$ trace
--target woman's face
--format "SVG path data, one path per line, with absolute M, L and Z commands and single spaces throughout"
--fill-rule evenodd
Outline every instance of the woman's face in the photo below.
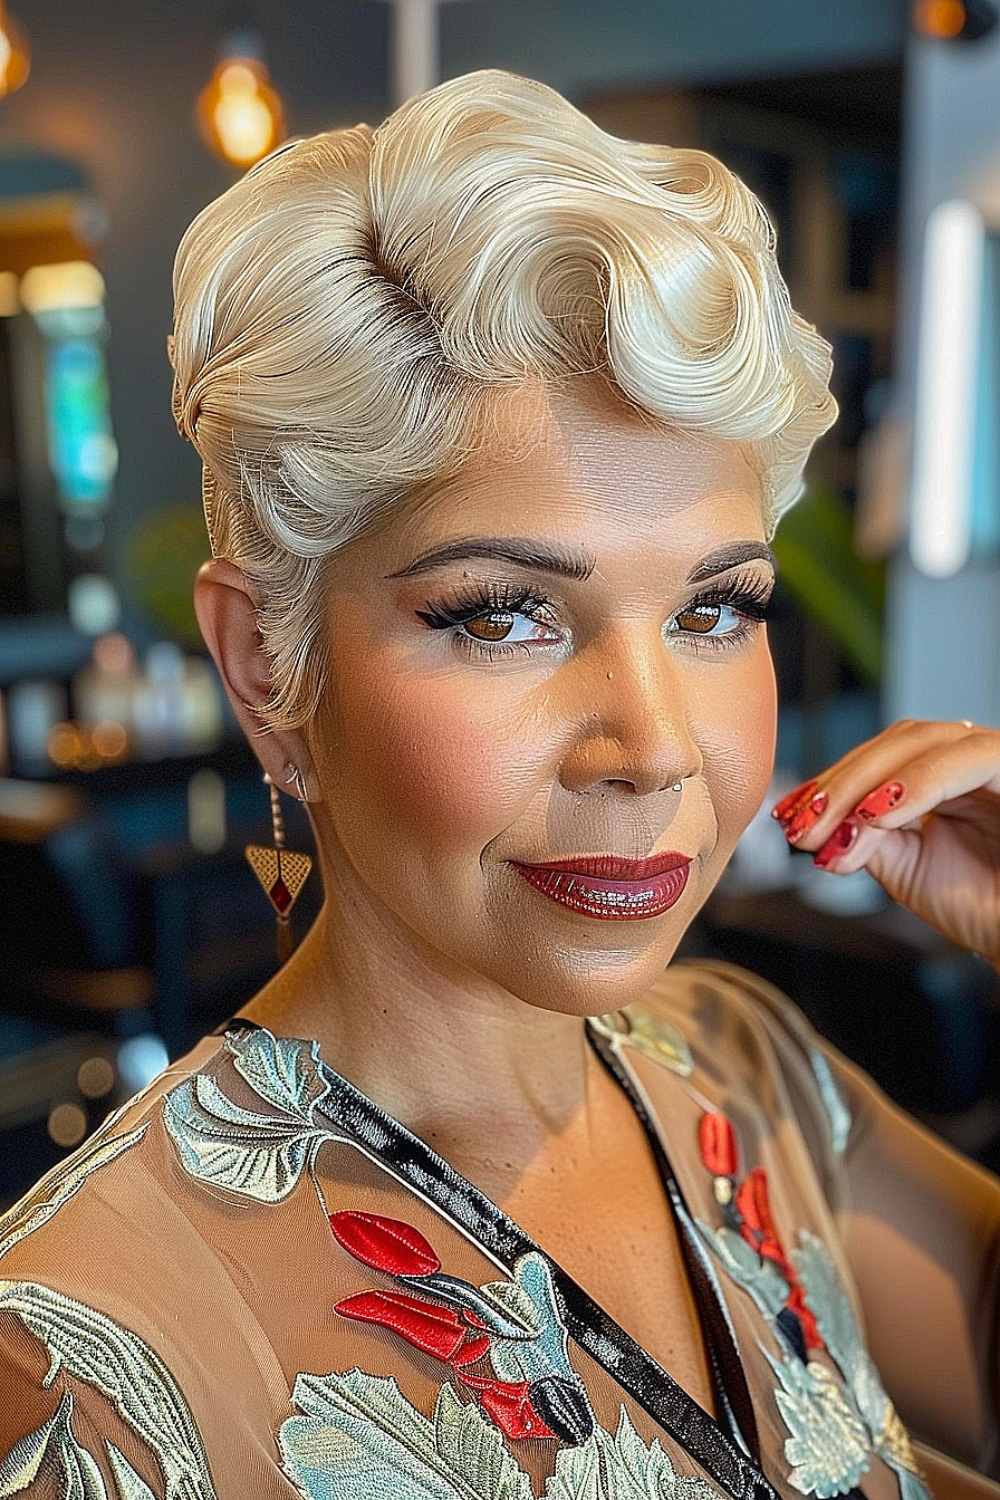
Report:
M 343 911 L 412 964 L 473 986 L 495 985 L 540 1008 L 591 1015 L 628 1004 L 654 981 L 712 887 L 767 788 L 775 730 L 774 680 L 761 614 L 773 584 L 757 475 L 735 443 L 664 434 L 606 394 L 590 388 L 548 398 L 534 443 L 523 443 L 524 421 L 503 420 L 496 444 L 422 501 L 398 509 L 386 525 L 336 554 L 329 567 L 330 680 L 323 704 L 308 733 L 323 800 L 315 810 L 327 885 Z

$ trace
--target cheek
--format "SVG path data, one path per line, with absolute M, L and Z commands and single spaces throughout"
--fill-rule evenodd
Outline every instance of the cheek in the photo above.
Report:
M 381 679 L 396 683 L 391 693 L 358 684 L 349 697 L 340 694 L 337 714 L 340 748 L 334 752 L 330 773 L 335 796 L 341 796 L 348 784 L 367 808 L 367 816 L 393 830 L 432 831 L 436 839 L 445 842 L 471 839 L 482 844 L 505 828 L 530 796 L 540 757 L 527 754 L 525 729 L 511 712 L 506 714 L 495 693 L 479 698 L 470 692 L 468 679 L 443 677 L 429 680 L 397 673 Z
M 761 804 L 766 794 L 773 766 L 777 719 L 775 678 L 766 642 L 756 646 L 740 672 L 733 673 L 723 692 L 713 691 L 710 702 L 711 714 L 706 716 L 702 742 L 722 843 L 732 846 Z

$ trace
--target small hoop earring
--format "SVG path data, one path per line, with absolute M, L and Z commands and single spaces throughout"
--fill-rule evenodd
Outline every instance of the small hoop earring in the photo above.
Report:
M 300 768 L 290 762 L 285 765 L 286 774 L 285 785 L 292 784 L 299 799 L 303 804 L 308 802 L 307 790 L 304 776 Z

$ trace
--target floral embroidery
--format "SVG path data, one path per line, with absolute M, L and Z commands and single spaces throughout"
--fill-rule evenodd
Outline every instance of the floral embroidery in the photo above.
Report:
M 455 1378 L 509 1439 L 556 1438 L 568 1445 L 579 1445 L 594 1431 L 594 1417 L 583 1385 L 569 1363 L 567 1338 L 560 1319 L 549 1268 L 539 1253 L 524 1254 L 515 1264 L 511 1279 L 479 1286 L 441 1272 L 441 1262 L 429 1242 L 412 1225 L 375 1215 L 347 1211 L 331 1215 L 331 1228 L 339 1243 L 356 1259 L 420 1291 L 423 1295 L 372 1290 L 343 1299 L 334 1308 L 340 1315 L 388 1327 L 417 1349 L 449 1364 Z M 491 1375 L 474 1374 L 469 1367 L 488 1358 Z
M 755 1252 L 757 1258 L 775 1267 L 780 1277 L 770 1279 L 771 1296 L 766 1311 L 776 1318 L 786 1339 L 804 1360 L 806 1349 L 819 1349 L 823 1347 L 812 1313 L 805 1302 L 795 1269 L 783 1252 L 770 1207 L 766 1174 L 756 1167 L 738 1183 L 738 1150 L 732 1124 L 721 1113 L 705 1111 L 699 1123 L 699 1145 L 703 1163 L 713 1175 L 714 1194 L 723 1211 L 725 1226 L 716 1232 L 731 1257 L 746 1266 L 752 1264 L 733 1242 L 737 1235 Z M 781 1305 L 775 1309 L 772 1305 L 779 1292 L 784 1293 Z
M 779 1382 L 774 1397 L 789 1434 L 783 1449 L 791 1468 L 790 1481 L 801 1493 L 829 1500 L 855 1488 L 876 1454 L 898 1475 L 903 1500 L 930 1500 L 907 1435 L 867 1351 L 848 1296 L 826 1246 L 816 1236 L 800 1231 L 798 1249 L 788 1256 L 783 1249 L 770 1207 L 766 1175 L 759 1166 L 738 1181 L 738 1156 L 733 1129 L 721 1114 L 707 1113 L 699 1124 L 699 1144 L 725 1222 L 715 1230 L 697 1220 L 698 1230 L 731 1278 L 751 1296 L 777 1337 L 782 1353 L 776 1357 L 764 1351 Z M 840 1370 L 839 1381 L 824 1362 L 809 1356 L 822 1350 Z
M 292 1398 L 300 1413 L 284 1421 L 277 1437 L 284 1471 L 307 1500 L 369 1500 L 376 1495 L 391 1495 L 396 1500 L 534 1500 L 530 1480 L 476 1406 L 461 1401 L 451 1384 L 442 1386 L 432 1419 L 424 1416 L 403 1396 L 394 1380 L 356 1370 L 323 1376 L 300 1374 Z M 623 1410 L 614 1436 L 597 1425 L 584 1444 L 559 1451 L 542 1500 L 718 1500 L 718 1493 L 706 1480 L 678 1475 L 657 1439 L 647 1448 Z
M 112 1131 L 124 1112 L 124 1108 L 111 1116 L 100 1129 L 93 1134 L 82 1148 L 44 1177 L 32 1193 L 0 1218 L 0 1257 L 47 1222 L 83 1185 L 89 1176 L 141 1141 L 148 1127 L 145 1123 L 123 1135 L 115 1135 Z
M 210 1073 L 198 1073 L 180 1084 L 164 1097 L 164 1122 L 186 1171 L 198 1180 L 262 1202 L 275 1203 L 289 1196 L 306 1169 L 311 1168 L 320 1145 L 335 1134 L 317 1111 L 330 1089 L 318 1063 L 318 1045 L 276 1038 L 263 1029 L 245 1033 L 227 1033 L 226 1042 L 236 1072 L 247 1082 L 265 1109 L 243 1107 L 227 1096 Z
M 216 1500 L 203 1446 L 184 1396 L 161 1359 L 143 1340 L 102 1313 L 44 1286 L 21 1282 L 0 1282 L 0 1311 L 12 1312 L 44 1344 L 51 1362 L 46 1384 L 60 1371 L 99 1390 L 132 1431 L 157 1458 L 163 1471 L 165 1500 Z M 58 1463 L 65 1482 L 64 1494 L 84 1500 L 108 1500 L 102 1475 L 92 1455 L 78 1442 L 72 1428 L 73 1399 L 68 1390 L 51 1420 L 17 1444 L 0 1466 L 0 1497 L 16 1495 L 38 1474 Z M 120 1500 L 149 1500 L 149 1488 L 113 1444 L 105 1444 Z
M 456 1381 L 442 1385 L 432 1420 L 409 1403 L 393 1380 L 359 1371 L 298 1375 L 292 1395 L 299 1414 L 284 1421 L 277 1437 L 285 1472 L 307 1500 L 367 1500 L 382 1493 L 404 1500 L 532 1500 L 531 1483 L 504 1442 L 529 1415 L 561 1442 L 543 1500 L 718 1500 L 718 1490 L 706 1479 L 679 1476 L 657 1439 L 648 1448 L 635 1431 L 623 1406 L 614 1436 L 595 1422 L 582 1382 L 569 1364 L 568 1345 L 545 1258 L 531 1251 L 518 1259 L 509 1278 L 478 1287 L 443 1273 L 434 1248 L 410 1224 L 348 1210 L 330 1217 L 332 1233 L 353 1258 L 392 1277 L 402 1289 L 370 1289 L 336 1304 L 340 1314 L 378 1323 L 442 1361 Z M 263 1106 L 235 1103 L 210 1075 L 195 1075 L 165 1096 L 164 1119 L 185 1170 L 208 1185 L 265 1202 L 280 1202 L 308 1172 L 323 1141 L 354 1139 L 338 1130 L 323 1108 L 330 1086 L 315 1045 L 282 1040 L 260 1030 L 226 1037 L 234 1066 Z M 541 1427 L 521 1436 L 541 1437 Z
M 0 1497 L 11 1497 L 22 1492 L 38 1478 L 58 1472 L 60 1485 L 59 1492 L 69 1500 L 108 1500 L 108 1494 L 101 1471 L 90 1452 L 78 1441 L 72 1427 L 73 1399 L 71 1392 L 66 1391 L 55 1414 L 38 1430 L 17 1443 L 0 1466 Z M 108 1439 L 105 1444 L 109 1463 L 115 1480 L 117 1500 L 156 1500 L 154 1493 L 115 1445 Z

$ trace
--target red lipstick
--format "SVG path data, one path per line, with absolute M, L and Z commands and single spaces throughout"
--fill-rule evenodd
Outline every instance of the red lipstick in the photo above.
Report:
M 513 867 L 532 887 L 556 902 L 586 915 L 605 920 L 633 920 L 661 915 L 676 903 L 685 888 L 692 863 L 691 857 L 671 850 L 638 861 L 610 854 L 573 856 L 567 859 L 539 864 L 513 863 Z

